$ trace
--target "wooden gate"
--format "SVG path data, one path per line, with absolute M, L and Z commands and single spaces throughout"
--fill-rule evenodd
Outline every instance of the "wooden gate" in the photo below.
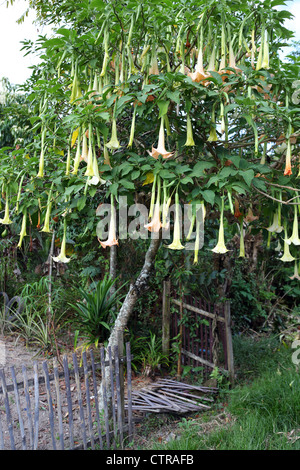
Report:
M 195 297 L 191 295 L 178 296 L 174 293 L 171 295 L 170 281 L 164 281 L 163 304 L 163 352 L 169 354 L 172 342 L 176 342 L 178 349 L 178 375 L 180 375 L 180 371 L 183 366 L 191 366 L 195 367 L 201 365 L 204 375 L 207 377 L 216 366 L 220 369 L 227 372 L 232 383 L 234 380 L 234 366 L 231 331 L 231 325 L 230 304 L 228 300 L 223 304 L 212 304 L 200 298 Z
M 99 361 L 95 361 L 93 351 L 83 352 L 79 360 L 74 352 L 71 360 L 64 355 L 61 367 L 55 357 L 52 364 L 47 361 L 33 363 L 33 367 L 22 365 L 22 371 L 15 371 L 14 366 L 8 371 L 0 370 L 0 450 L 22 450 L 51 449 L 55 450 L 74 449 L 100 449 L 123 448 L 124 440 L 131 441 L 133 436 L 132 398 L 131 393 L 131 363 L 130 344 L 126 343 L 126 357 L 120 357 L 117 346 L 113 352 L 108 348 L 108 359 L 106 361 L 104 348 L 100 348 Z M 101 383 L 104 408 L 100 412 L 98 395 Z M 110 371 L 110 384 L 102 380 L 106 366 Z M 127 372 L 126 395 L 124 384 L 124 370 L 126 366 Z M 39 367 L 43 369 L 39 376 Z

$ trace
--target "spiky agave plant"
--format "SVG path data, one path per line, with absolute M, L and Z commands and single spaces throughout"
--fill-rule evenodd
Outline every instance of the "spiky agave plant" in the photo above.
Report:
M 104 279 L 93 286 L 90 291 L 79 287 L 79 291 L 82 297 L 82 300 L 70 305 L 75 311 L 75 323 L 78 329 L 78 334 L 87 339 L 84 343 L 84 348 L 94 345 L 97 347 L 99 343 L 103 343 L 108 336 L 112 323 L 115 319 L 114 309 L 122 299 L 123 295 L 121 291 L 124 285 L 112 292 L 112 288 L 117 280 L 105 275 Z

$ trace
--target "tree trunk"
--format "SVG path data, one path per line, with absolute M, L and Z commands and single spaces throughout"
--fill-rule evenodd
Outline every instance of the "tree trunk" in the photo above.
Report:
M 135 282 L 131 284 L 128 292 L 116 319 L 115 323 L 110 335 L 108 342 L 108 347 L 111 347 L 112 354 L 113 356 L 115 346 L 119 346 L 119 354 L 123 355 L 123 350 L 120 350 L 120 347 L 123 347 L 123 334 L 135 305 L 137 300 L 140 296 L 147 288 L 153 267 L 156 255 L 160 245 L 160 238 L 152 238 L 150 244 L 150 245 L 146 253 L 143 267 L 140 272 L 140 273 Z M 105 375 L 107 390 L 107 398 L 108 402 L 111 401 L 111 396 L 110 377 L 109 368 L 106 368 Z M 100 409 L 103 409 L 103 404 L 102 387 L 100 384 L 99 395 L 99 405 Z M 106 360 L 108 360 L 108 354 L 106 351 Z

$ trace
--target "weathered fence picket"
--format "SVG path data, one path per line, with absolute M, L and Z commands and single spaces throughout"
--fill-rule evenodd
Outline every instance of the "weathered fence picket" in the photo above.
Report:
M 34 375 L 29 377 L 29 369 L 23 364 L 21 372 L 12 367 L 8 370 L 0 369 L 0 450 L 12 450 L 51 449 L 55 450 L 76 449 L 102 449 L 124 445 L 125 432 L 131 440 L 134 433 L 132 410 L 131 365 L 130 345 L 126 345 L 126 356 L 120 358 L 118 348 L 105 350 L 100 347 L 99 362 L 95 362 L 93 351 L 83 352 L 81 358 L 83 366 L 79 366 L 79 362 L 75 353 L 72 354 L 72 365 L 65 354 L 62 358 L 62 368 L 55 357 L 51 363 L 42 361 L 42 375 L 39 377 L 39 368 L 36 360 L 30 372 Z M 126 359 L 128 391 L 125 406 L 124 391 L 124 369 Z M 101 389 L 104 409 L 100 411 L 98 394 Z M 109 375 L 105 374 L 105 369 L 109 367 Z M 110 380 L 104 380 L 109 376 Z

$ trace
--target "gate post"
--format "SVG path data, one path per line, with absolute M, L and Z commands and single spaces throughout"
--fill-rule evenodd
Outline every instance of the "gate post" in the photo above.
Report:
M 227 358 L 228 366 L 229 378 L 232 385 L 234 382 L 234 366 L 233 347 L 232 343 L 231 324 L 231 319 L 230 302 L 228 299 L 225 303 L 224 313 L 225 315 L 225 332 L 227 347 Z
M 163 354 L 166 354 L 169 358 L 170 348 L 170 279 L 163 281 L 163 288 L 162 311 L 162 350 Z

